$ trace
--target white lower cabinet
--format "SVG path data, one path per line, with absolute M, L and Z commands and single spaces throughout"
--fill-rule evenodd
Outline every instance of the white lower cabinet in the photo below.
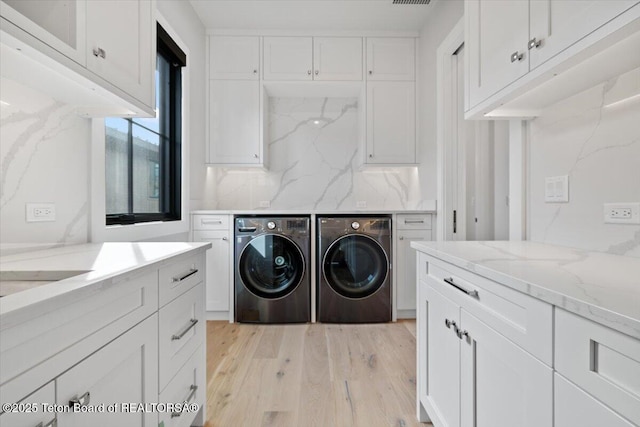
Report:
M 157 412 L 136 411 L 130 412 L 122 409 L 121 403 L 155 403 L 158 395 L 158 361 L 157 314 L 150 317 L 123 335 L 77 365 L 56 379 L 57 391 L 56 404 L 66 406 L 76 403 L 80 409 L 83 405 L 89 408 L 104 404 L 106 411 L 97 413 L 76 411 L 58 413 L 58 427 L 76 426 L 80 427 L 91 426 L 127 426 L 156 427 L 158 422 Z M 106 409 L 113 404 L 118 405 L 117 410 L 111 412 Z
M 0 414 L 0 426 L 15 427 L 32 427 L 36 426 L 47 427 L 56 427 L 56 413 L 44 411 L 45 407 L 48 408 L 55 403 L 55 386 L 53 380 L 19 402 L 10 411 Z

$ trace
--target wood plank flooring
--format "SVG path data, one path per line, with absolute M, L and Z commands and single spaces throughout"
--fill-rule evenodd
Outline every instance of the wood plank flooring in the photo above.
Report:
M 264 427 L 268 426 L 289 427 L 313 426 L 324 427 L 431 426 L 418 423 L 415 414 L 415 321 L 404 321 L 396 323 L 364 325 L 305 324 L 301 325 L 250 325 L 208 321 L 207 326 L 207 427 L 249 426 Z

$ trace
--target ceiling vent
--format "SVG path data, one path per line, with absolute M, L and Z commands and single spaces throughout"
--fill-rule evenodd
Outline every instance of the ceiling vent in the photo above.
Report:
M 431 0 L 393 0 L 391 4 L 410 5 L 427 5 L 429 4 Z

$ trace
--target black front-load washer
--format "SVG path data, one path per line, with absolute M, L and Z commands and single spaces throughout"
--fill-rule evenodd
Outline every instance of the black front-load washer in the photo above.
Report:
M 338 216 L 326 217 L 322 216 L 317 218 L 318 249 L 317 257 L 318 318 L 319 322 L 340 323 L 366 323 L 390 321 L 392 308 L 391 301 L 391 218 L 387 216 Z
M 309 265 L 310 243 L 310 217 L 272 217 L 242 216 L 235 218 L 235 318 L 236 322 L 261 323 L 304 323 L 310 321 L 310 280 Z

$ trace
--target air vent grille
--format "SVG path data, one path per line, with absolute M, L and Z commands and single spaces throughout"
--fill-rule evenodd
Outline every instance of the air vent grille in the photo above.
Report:
M 429 4 L 431 0 L 393 0 L 392 4 L 409 5 L 427 5 Z

